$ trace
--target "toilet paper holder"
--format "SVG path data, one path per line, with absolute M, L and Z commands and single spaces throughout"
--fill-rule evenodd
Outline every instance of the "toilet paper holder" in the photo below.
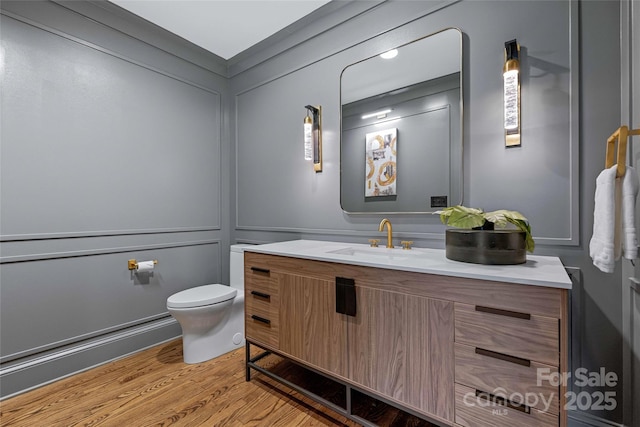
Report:
M 131 270 L 137 270 L 138 268 L 138 263 L 136 259 L 132 259 L 128 260 L 128 269 Z M 157 260 L 153 260 L 153 264 L 157 266 L 158 262 Z

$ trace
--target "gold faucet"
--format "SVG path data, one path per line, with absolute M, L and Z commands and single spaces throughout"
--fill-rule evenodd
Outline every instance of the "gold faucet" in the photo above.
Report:
M 385 224 L 387 227 L 387 243 L 386 247 L 389 248 L 394 248 L 394 246 L 392 242 L 392 225 L 390 221 L 386 218 L 385 218 L 380 222 L 379 226 L 379 230 L 377 231 L 382 232 L 384 229 Z

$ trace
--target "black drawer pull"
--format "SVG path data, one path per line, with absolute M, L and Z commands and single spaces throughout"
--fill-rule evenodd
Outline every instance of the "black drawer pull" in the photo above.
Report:
M 490 357 L 501 360 L 517 364 L 522 366 L 529 367 L 531 366 L 531 361 L 529 360 L 496 352 L 479 348 L 475 348 L 475 353 L 484 356 Z
M 252 266 L 251 269 L 252 271 L 260 273 L 269 274 L 271 270 Z
M 268 294 L 256 291 L 251 291 L 251 294 L 255 296 L 267 299 L 270 299 L 270 295 Z
M 528 313 L 524 313 L 494 308 L 482 306 L 475 306 L 475 311 L 505 316 L 522 319 L 529 320 L 531 319 L 531 315 Z
M 506 407 L 528 414 L 530 414 L 530 407 L 524 404 L 514 402 L 506 399 L 500 396 L 495 395 L 476 389 L 475 392 L 475 396 L 482 399 L 493 403 L 497 403 Z
M 268 325 L 270 325 L 271 321 L 268 319 L 255 315 L 251 315 L 251 318 L 259 322 L 264 323 Z

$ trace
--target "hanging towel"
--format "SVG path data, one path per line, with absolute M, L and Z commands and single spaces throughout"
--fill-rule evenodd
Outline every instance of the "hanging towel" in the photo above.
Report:
M 637 173 L 633 167 L 627 166 L 625 174 L 622 179 L 621 192 L 621 229 L 620 227 L 622 255 L 627 259 L 632 260 L 638 258 L 638 246 L 637 235 L 635 225 L 636 203 L 640 185 Z
M 617 205 L 615 196 L 616 190 L 616 176 L 617 164 L 602 171 L 596 179 L 593 233 L 589 246 L 590 254 L 594 265 L 604 272 L 611 273 L 614 271 L 616 255 L 615 252 L 616 245 L 614 241 L 616 234 L 616 205 Z

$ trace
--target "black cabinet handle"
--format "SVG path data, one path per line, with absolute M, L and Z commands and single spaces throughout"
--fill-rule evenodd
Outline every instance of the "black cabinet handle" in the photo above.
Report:
M 270 295 L 268 294 L 256 291 L 251 291 L 251 294 L 255 296 L 267 299 L 270 299 Z
M 526 404 L 518 403 L 508 400 L 501 396 L 499 396 L 476 389 L 475 394 L 476 398 L 482 399 L 495 404 L 496 403 L 509 408 L 517 410 L 526 414 L 530 414 L 531 409 Z
M 490 357 L 501 360 L 517 364 L 522 366 L 529 367 L 531 366 L 531 361 L 529 360 L 500 353 L 480 348 L 475 348 L 475 353 L 483 356 Z
M 269 274 L 271 270 L 252 266 L 251 269 L 252 271 L 260 273 Z
M 532 319 L 531 318 L 531 314 L 512 311 L 482 306 L 475 306 L 475 311 L 499 315 L 516 318 L 528 320 Z
M 355 317 L 357 309 L 356 304 L 356 299 L 355 280 L 350 278 L 336 277 L 336 313 L 344 314 Z
M 271 321 L 268 319 L 255 315 L 251 315 L 251 318 L 259 322 L 264 323 L 268 325 L 270 325 Z

